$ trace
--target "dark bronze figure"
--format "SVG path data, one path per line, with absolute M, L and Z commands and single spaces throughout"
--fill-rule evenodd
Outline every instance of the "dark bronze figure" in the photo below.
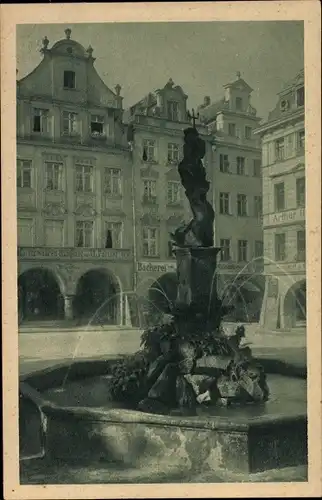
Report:
M 186 246 L 193 247 L 212 247 L 214 243 L 213 225 L 214 223 L 214 211 L 211 205 L 207 200 L 207 193 L 209 189 L 209 183 L 206 178 L 206 171 L 203 165 L 202 160 L 206 152 L 205 143 L 200 137 L 196 127 L 190 127 L 184 130 L 184 136 L 183 159 L 179 164 L 178 169 L 182 183 L 192 211 L 193 218 L 188 225 L 179 228 L 171 235 L 174 245 L 178 247 L 182 247 Z

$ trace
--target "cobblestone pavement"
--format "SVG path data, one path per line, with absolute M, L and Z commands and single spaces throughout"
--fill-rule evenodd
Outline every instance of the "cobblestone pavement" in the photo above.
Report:
M 190 472 L 180 469 L 163 470 L 152 468 L 138 469 L 121 467 L 117 465 L 105 463 L 79 464 L 71 463 L 67 465 L 57 462 L 51 463 L 45 459 L 33 459 L 20 462 L 20 484 L 84 484 L 147 483 L 211 483 L 234 482 L 274 482 L 307 481 L 307 467 L 303 466 L 276 469 L 255 474 L 235 474 L 227 471 L 209 472 Z

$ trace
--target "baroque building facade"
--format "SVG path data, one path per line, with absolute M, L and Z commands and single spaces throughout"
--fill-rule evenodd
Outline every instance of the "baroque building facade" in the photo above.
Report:
M 129 109 L 127 118 L 128 138 L 132 153 L 133 169 L 133 194 L 134 244 L 135 264 L 134 275 L 136 294 L 140 304 L 141 317 L 140 322 L 145 322 L 144 318 L 153 312 L 153 322 L 157 319 L 158 313 L 167 309 L 168 303 L 174 301 L 176 296 L 176 265 L 169 235 L 180 225 L 189 221 L 191 217 L 191 212 L 181 184 L 178 169 L 178 164 L 182 158 L 183 144 L 183 130 L 191 125 L 188 118 L 187 97 L 182 88 L 174 83 L 171 77 L 164 87 L 152 91 Z M 209 178 L 212 170 L 212 139 L 205 127 L 200 124 L 196 125 L 201 136 L 206 141 L 206 151 L 204 163 Z
M 262 195 L 262 177 L 260 140 L 252 133 L 258 126 L 260 119 L 250 101 L 252 89 L 237 72 L 237 79 L 225 85 L 222 99 L 212 103 L 209 96 L 205 96 L 203 104 L 198 108 L 201 121 L 215 137 L 215 146 L 213 150 L 213 166 L 211 182 L 212 190 L 212 202 L 215 209 L 215 244 L 222 248 L 220 261 L 218 265 L 218 288 L 224 296 L 228 295 L 228 303 L 234 303 L 236 308 L 232 318 L 244 321 L 258 321 L 264 292 L 263 267 Z
M 126 292 L 133 289 L 132 220 L 132 209 L 127 200 L 132 199 L 131 160 L 122 124 L 123 107 L 119 84 L 113 91 L 106 86 L 96 71 L 92 48 L 85 49 L 71 38 L 71 30 L 66 29 L 64 38 L 49 48 L 49 41 L 45 36 L 41 50 L 43 58 L 39 65 L 27 76 L 17 81 L 17 186 L 19 319 L 83 317 L 87 321 L 95 315 L 97 304 L 101 305 L 100 316 L 113 323 L 125 324 L 128 316 Z
M 262 141 L 263 185 L 263 214 L 265 263 L 264 267 L 266 284 L 260 324 L 267 329 L 275 329 L 288 330 L 300 325 L 304 325 L 306 320 L 306 269 L 305 201 L 305 100 L 304 69 L 286 84 L 279 94 L 276 105 L 269 115 L 268 120 L 255 131 Z

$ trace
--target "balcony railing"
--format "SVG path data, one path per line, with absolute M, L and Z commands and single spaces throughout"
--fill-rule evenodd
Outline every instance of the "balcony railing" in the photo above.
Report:
M 57 260 L 55 259 L 64 260 L 92 260 L 115 261 L 128 261 L 132 259 L 132 249 L 84 248 L 75 248 L 71 247 L 67 248 L 35 247 L 18 247 L 18 259 L 25 260 Z

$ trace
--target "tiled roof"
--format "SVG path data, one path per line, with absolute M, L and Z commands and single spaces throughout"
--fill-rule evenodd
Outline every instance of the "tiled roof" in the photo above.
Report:
M 201 120 L 205 122 L 209 122 L 213 120 L 216 116 L 217 113 L 226 108 L 225 98 L 222 98 L 222 99 L 208 106 L 204 107 L 199 107 L 198 111 L 200 116 Z

